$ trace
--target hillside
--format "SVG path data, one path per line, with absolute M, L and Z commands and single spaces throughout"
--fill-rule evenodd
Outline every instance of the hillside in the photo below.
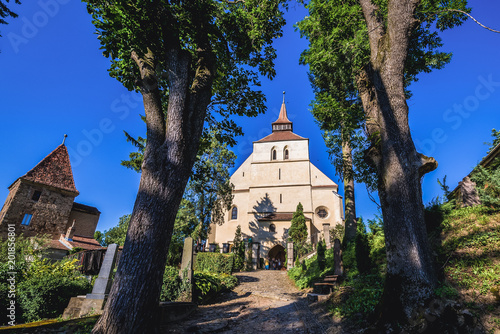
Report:
M 437 294 L 447 298 L 454 299 L 463 303 L 475 316 L 479 317 L 487 333 L 500 333 L 500 297 L 499 293 L 500 283 L 500 212 L 481 206 L 451 210 L 447 209 L 448 203 L 430 208 L 429 211 L 440 218 L 441 223 L 438 228 L 439 236 L 436 249 L 444 278 L 444 285 L 438 289 Z

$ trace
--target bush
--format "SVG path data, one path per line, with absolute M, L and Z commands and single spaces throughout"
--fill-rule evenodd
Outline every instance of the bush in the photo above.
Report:
M 325 254 L 326 246 L 324 240 L 321 240 L 317 245 L 317 257 L 318 265 L 320 270 L 324 270 L 325 268 Z
M 179 296 L 181 292 L 181 288 L 182 282 L 181 278 L 179 276 L 179 271 L 176 267 L 167 266 L 164 273 L 163 280 L 163 284 L 161 290 L 160 301 L 175 301 Z
M 194 265 L 194 270 L 201 272 L 220 273 L 231 274 L 233 271 L 234 262 L 235 254 L 207 253 L 197 253 L 196 258 Z
M 194 289 L 194 300 L 197 300 L 201 304 L 205 304 L 209 302 L 219 293 L 224 291 L 228 291 L 234 288 L 237 284 L 237 278 L 228 274 L 219 274 L 204 272 L 196 272 L 194 275 L 194 280 L 195 284 Z
M 45 259 L 43 260 L 35 260 L 31 265 L 21 281 L 18 284 L 17 288 L 18 296 L 17 300 L 22 312 L 21 317 L 24 322 L 31 322 L 46 318 L 54 318 L 60 316 L 68 305 L 70 298 L 78 295 L 85 294 L 91 291 L 91 284 L 85 277 L 80 275 L 76 270 L 76 264 L 77 260 L 65 260 L 51 264 Z

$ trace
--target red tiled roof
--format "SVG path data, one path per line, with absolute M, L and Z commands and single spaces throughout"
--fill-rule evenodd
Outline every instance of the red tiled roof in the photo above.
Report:
M 61 144 L 21 178 L 22 179 L 47 185 L 74 193 L 77 195 L 79 194 L 75 186 L 70 162 L 68 152 L 65 145 Z
M 67 247 L 57 239 L 58 240 L 50 240 L 48 247 L 48 248 L 64 250 L 69 250 L 69 248 Z
M 258 143 L 261 142 L 281 141 L 290 140 L 302 140 L 306 139 L 290 131 L 280 131 L 278 132 L 274 132 L 271 134 L 257 141 Z
M 78 247 L 82 248 L 86 250 L 91 250 L 104 248 L 99 244 L 99 242 L 93 238 L 89 237 L 78 236 L 74 235 L 72 239 L 72 241 L 67 241 L 74 247 Z

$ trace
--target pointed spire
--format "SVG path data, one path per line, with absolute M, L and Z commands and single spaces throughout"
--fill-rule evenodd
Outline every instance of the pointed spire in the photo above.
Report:
M 289 120 L 287 116 L 287 112 L 285 102 L 285 91 L 283 91 L 283 101 L 281 106 L 280 113 L 278 118 L 274 123 L 273 121 L 272 126 L 273 132 L 278 131 L 293 131 L 293 123 Z
M 62 145 L 65 145 L 65 141 L 68 136 L 67 134 L 64 134 L 64 136 L 63 140 Z
M 42 160 L 32 169 L 25 174 L 21 179 L 46 185 L 64 190 L 73 193 L 76 197 L 79 193 L 75 186 L 68 152 L 65 145 L 61 144 L 53 151 Z

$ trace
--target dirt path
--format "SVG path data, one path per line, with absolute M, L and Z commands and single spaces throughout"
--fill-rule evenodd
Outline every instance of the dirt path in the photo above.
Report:
M 315 307 L 316 315 L 310 308 L 305 294 L 299 291 L 288 277 L 284 271 L 267 271 L 262 270 L 253 272 L 235 273 L 241 283 L 233 291 L 222 296 L 218 302 L 214 304 L 202 306 L 190 317 L 182 322 L 170 324 L 169 328 L 164 328 L 164 333 L 262 333 L 326 333 L 330 324 L 327 314 L 317 314 L 320 308 Z

